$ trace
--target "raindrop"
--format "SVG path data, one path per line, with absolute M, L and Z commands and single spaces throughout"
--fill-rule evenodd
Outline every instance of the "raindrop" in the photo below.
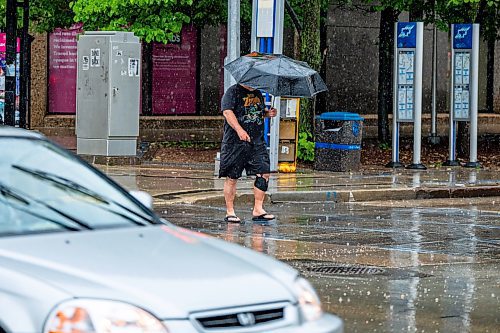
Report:
M 439 298 L 435 298 L 435 302 L 438 303 L 439 302 Z

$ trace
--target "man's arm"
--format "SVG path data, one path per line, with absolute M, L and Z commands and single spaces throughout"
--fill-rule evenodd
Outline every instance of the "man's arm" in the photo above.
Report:
M 277 110 L 275 108 L 271 107 L 270 109 L 266 109 L 264 116 L 267 118 L 272 118 L 276 116 L 277 114 Z
M 240 139 L 240 140 L 250 142 L 250 137 L 246 131 L 242 128 L 237 119 L 233 111 L 228 109 L 223 111 L 223 114 L 226 120 L 231 127 L 235 130 L 238 135 Z

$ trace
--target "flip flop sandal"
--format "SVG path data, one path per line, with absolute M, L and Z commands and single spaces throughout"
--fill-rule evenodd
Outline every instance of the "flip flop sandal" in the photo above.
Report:
M 227 216 L 224 218 L 224 222 L 233 223 L 241 223 L 241 222 L 240 218 L 234 215 L 229 215 L 231 216 Z
M 275 220 L 275 217 L 265 217 L 273 214 L 271 214 L 266 213 L 258 216 L 254 216 L 252 219 L 252 221 L 259 222 L 266 222 L 270 221 Z

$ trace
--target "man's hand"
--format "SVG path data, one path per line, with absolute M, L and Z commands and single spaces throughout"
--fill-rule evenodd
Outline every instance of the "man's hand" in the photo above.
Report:
M 266 115 L 267 117 L 272 118 L 276 116 L 277 114 L 277 110 L 275 108 L 271 108 L 267 110 Z
M 250 137 L 247 132 L 243 129 L 241 127 L 241 129 L 237 131 L 237 133 L 241 141 L 250 142 Z

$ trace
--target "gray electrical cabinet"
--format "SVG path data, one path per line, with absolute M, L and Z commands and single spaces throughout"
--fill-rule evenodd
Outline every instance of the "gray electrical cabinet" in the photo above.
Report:
M 130 32 L 87 32 L 78 38 L 77 104 L 76 131 L 77 139 L 77 153 L 87 155 L 118 156 L 135 156 L 137 149 L 137 139 L 139 132 L 140 84 L 141 45 L 138 37 Z

